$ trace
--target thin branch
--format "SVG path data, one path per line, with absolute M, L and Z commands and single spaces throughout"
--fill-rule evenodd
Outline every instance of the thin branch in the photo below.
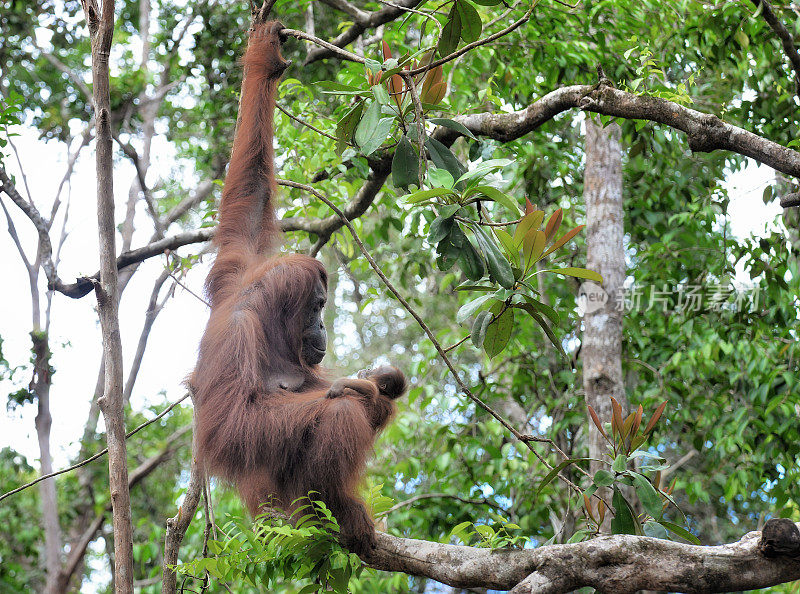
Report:
M 532 0 L 531 5 L 522 17 L 507 27 L 495 33 L 468 44 L 444 57 L 434 61 L 427 65 L 408 71 L 410 75 L 415 76 L 427 70 L 449 62 L 474 49 L 492 42 L 511 33 L 528 21 L 533 11 L 538 3 L 538 0 Z
M 91 121 L 84 130 L 81 136 L 81 142 L 77 148 L 68 156 L 67 167 L 64 175 L 61 180 L 57 189 L 51 212 L 50 219 L 51 224 L 60 205 L 60 197 L 64 186 L 70 179 L 73 173 L 75 165 L 81 151 L 90 143 L 92 136 L 92 131 L 95 123 Z
M 486 498 L 478 499 L 471 499 L 452 494 L 444 493 L 427 493 L 418 495 L 398 503 L 386 510 L 378 514 L 379 517 L 389 514 L 404 507 L 407 507 L 421 500 L 430 499 L 452 499 L 463 503 L 475 505 L 485 505 L 493 508 L 501 512 L 505 511 L 502 507 L 491 501 Z
M 34 203 L 32 195 L 21 159 L 15 143 L 8 136 L 7 141 L 11 148 L 14 153 L 17 164 L 19 169 L 20 175 L 22 178 L 26 193 L 28 197 L 28 202 L 33 205 Z
M 345 13 L 354 18 L 355 21 L 365 21 L 370 17 L 369 13 L 362 10 L 352 4 L 346 0 L 321 0 L 323 4 L 325 4 L 335 9 Z
M 24 490 L 44 480 L 72 471 L 96 460 L 108 453 L 108 448 L 104 448 L 100 452 L 71 466 L 61 470 L 37 477 L 36 479 L 17 488 L 0 495 L 0 501 L 8 497 Z M 146 427 L 162 418 L 167 414 L 176 406 L 189 397 L 188 393 L 179 399 L 171 404 L 163 411 L 158 415 L 152 419 L 141 424 L 129 432 L 125 436 L 126 440 Z
M 87 84 L 71 69 L 62 62 L 59 58 L 35 44 L 35 36 L 34 39 L 34 45 L 45 59 L 58 70 L 67 76 L 71 82 L 75 85 L 89 105 L 93 106 L 94 102 L 91 91 Z
M 422 0 L 398 0 L 395 6 L 390 6 L 368 14 L 366 18 L 355 20 L 354 24 L 344 31 L 329 43 L 320 43 L 315 39 L 307 39 L 321 46 L 310 51 L 304 63 L 306 65 L 316 61 L 336 55 L 342 56 L 341 48 L 353 42 L 369 28 L 375 28 L 394 20 L 404 13 L 403 8 L 413 8 L 420 4 Z M 363 63 L 363 58 L 350 54 L 359 62 Z
M 325 50 L 342 58 L 348 60 L 363 64 L 366 62 L 364 58 L 328 42 L 308 34 L 306 32 L 292 29 L 285 29 L 281 32 L 287 36 L 291 36 L 308 41 L 320 46 Z M 305 64 L 310 63 L 307 57 Z M 311 56 L 311 51 L 308 55 Z
M 756 7 L 761 6 L 764 19 L 780 40 L 784 51 L 790 62 L 794 72 L 796 91 L 800 97 L 800 54 L 796 48 L 792 34 L 777 17 L 771 4 L 766 0 L 752 0 Z
M 196 512 L 200 499 L 205 481 L 205 475 L 200 465 L 197 453 L 197 441 L 193 439 L 191 468 L 189 484 L 184 499 L 175 516 L 167 520 L 162 570 L 162 594 L 175 594 L 177 587 L 177 575 L 175 570 L 178 560 L 181 542 Z M 193 422 L 197 421 L 195 416 Z
M 166 270 L 174 282 L 176 284 L 185 290 L 191 295 L 204 304 L 210 308 L 211 304 L 206 300 L 196 293 L 175 276 L 171 270 L 167 269 Z
M 163 224 L 167 227 L 185 215 L 191 209 L 210 196 L 216 184 L 215 179 L 221 175 L 222 171 L 215 172 L 214 179 L 201 182 L 194 191 L 182 200 L 165 215 Z
M 4 202 L 0 199 L 0 206 L 4 212 L 7 222 L 7 227 L 9 235 L 15 245 L 28 274 L 30 276 L 33 271 L 32 265 L 29 261 L 19 238 L 14 224 L 9 212 Z
M 43 218 L 37 209 L 20 195 L 1 163 L 0 164 L 0 191 L 5 192 L 9 197 L 31 221 L 36 229 L 39 239 L 39 256 L 49 284 L 55 288 L 62 282 L 58 278 L 52 258 L 52 245 L 48 231 L 51 224 Z
M 321 130 L 317 128 L 313 125 L 308 122 L 297 117 L 292 114 L 280 105 L 276 103 L 276 107 L 289 118 L 307 127 L 321 135 L 338 142 L 338 140 L 336 137 Z
M 198 230 L 177 234 L 151 243 L 139 248 L 122 253 L 116 260 L 117 268 L 121 269 L 161 254 L 168 250 L 173 251 L 178 248 L 186 245 L 208 241 L 213 237 L 216 228 L 203 228 Z M 76 298 L 81 298 L 90 292 L 97 281 L 98 273 L 94 275 L 80 278 L 74 283 L 67 285 L 60 283 L 52 288 L 69 297 Z
M 170 292 L 160 304 L 157 300 L 164 283 L 169 276 L 169 269 L 165 268 L 156 280 L 154 284 L 145 314 L 145 318 L 137 345 L 137 349 L 131 364 L 130 370 L 128 376 L 123 392 L 123 398 L 126 403 L 130 401 L 131 394 L 136 381 L 151 330 L 156 318 L 163 308 Z
M 137 176 L 138 183 L 151 218 L 155 227 L 157 238 L 163 238 L 166 230 L 157 212 L 155 202 L 145 180 L 146 173 L 142 165 L 141 159 L 137 151 L 130 143 L 124 142 L 119 138 L 118 134 L 113 133 L 112 136 L 124 153 L 131 161 L 134 166 Z

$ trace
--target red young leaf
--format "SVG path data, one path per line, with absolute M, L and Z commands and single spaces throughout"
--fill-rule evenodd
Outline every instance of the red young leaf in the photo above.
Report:
M 542 257 L 544 257 L 563 246 L 582 230 L 586 225 L 581 225 L 573 229 L 568 232 L 553 244 L 549 249 L 545 251 Z
M 601 434 L 608 440 L 608 437 L 604 430 L 601 422 L 595 410 L 589 405 L 588 408 L 590 416 L 595 425 Z
M 645 428 L 644 433 L 645 435 L 649 433 L 653 429 L 663 413 L 667 403 L 665 400 L 657 409 Z
M 640 404 L 637 410 L 636 414 L 631 432 L 631 435 L 636 435 L 640 426 L 643 414 L 643 408 Z
M 621 406 L 615 398 L 611 396 L 612 408 L 612 427 L 616 429 L 617 433 L 621 436 L 623 435 L 623 429 L 622 410 Z
M 563 216 L 563 212 L 561 208 L 560 208 L 554 212 L 549 219 L 545 229 L 546 242 L 549 243 L 552 239 L 560 226 Z
M 536 206 L 533 205 L 530 201 L 526 195 L 525 200 L 526 203 L 525 208 L 525 214 L 528 214 L 536 210 Z

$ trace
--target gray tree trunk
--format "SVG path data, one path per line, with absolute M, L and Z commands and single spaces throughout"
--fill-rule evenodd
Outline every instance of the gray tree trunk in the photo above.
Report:
M 603 128 L 588 119 L 586 123 L 584 190 L 587 228 L 587 268 L 602 274 L 603 288 L 588 286 L 589 300 L 585 316 L 581 354 L 583 365 L 583 380 L 586 404 L 593 407 L 603 422 L 610 420 L 612 412 L 610 397 L 615 397 L 626 411 L 621 359 L 622 335 L 622 310 L 618 308 L 625 277 L 625 262 L 623 246 L 623 217 L 621 149 L 620 143 L 621 129 L 616 123 Z M 602 461 L 607 450 L 607 443 L 587 415 L 589 456 Z M 601 467 L 600 462 L 591 462 L 592 474 Z M 610 515 L 606 515 L 606 524 L 610 522 Z

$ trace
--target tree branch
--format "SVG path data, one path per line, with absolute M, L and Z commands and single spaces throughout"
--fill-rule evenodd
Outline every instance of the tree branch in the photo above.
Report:
M 119 270 L 163 253 L 167 250 L 174 250 L 185 245 L 207 241 L 213 237 L 216 228 L 203 228 L 197 230 L 181 233 L 155 241 L 140 248 L 124 252 L 116 259 L 117 269 Z M 64 284 L 60 282 L 56 285 L 51 285 L 54 289 L 71 298 L 81 298 L 90 292 L 97 281 L 99 273 L 93 275 L 79 278 L 74 284 Z
M 784 51 L 790 62 L 795 76 L 796 91 L 800 96 L 800 55 L 794 43 L 793 36 L 776 15 L 770 3 L 766 0 L 752 0 L 757 7 L 761 6 L 764 19 L 780 40 Z
M 175 516 L 167 520 L 163 559 L 162 580 L 162 594 L 175 594 L 177 587 L 177 574 L 174 568 L 177 565 L 181 543 L 196 511 L 203 489 L 205 481 L 205 475 L 198 460 L 196 439 L 193 439 L 192 461 L 190 471 L 190 479 L 184 499 Z
M 336 49 L 344 47 L 355 40 L 369 28 L 375 28 L 391 21 L 404 14 L 404 8 L 415 8 L 422 0 L 398 0 L 397 6 L 388 6 L 377 11 L 368 13 L 362 18 L 354 18 L 355 23 L 332 40 L 329 46 L 315 48 L 308 52 L 304 65 L 310 64 L 316 61 L 330 57 L 337 54 Z M 331 0 L 330 5 L 343 3 Z
M 639 95 L 616 89 L 602 82 L 596 85 L 572 85 L 552 91 L 522 110 L 509 113 L 484 113 L 460 116 L 456 119 L 475 134 L 507 142 L 517 139 L 540 126 L 562 112 L 575 108 L 591 112 L 628 119 L 643 119 L 663 124 L 687 134 L 690 149 L 695 152 L 710 152 L 716 150 L 728 150 L 754 159 L 788 175 L 800 178 L 800 153 L 726 122 L 714 115 L 700 112 L 661 98 Z M 456 131 L 439 127 L 434 134 L 440 141 L 451 144 L 459 135 Z
M 534 549 L 493 550 L 401 538 L 379 533 L 377 550 L 366 562 L 373 568 L 427 577 L 457 588 L 477 587 L 511 591 L 516 594 L 546 594 L 568 592 L 588 585 L 604 592 L 623 594 L 644 590 L 695 592 L 720 592 L 762 588 L 800 578 L 800 535 L 796 526 L 787 520 L 769 520 L 762 533 L 752 531 L 735 543 L 709 547 L 692 545 L 646 537 L 621 535 L 600 537 L 581 543 L 545 546 Z

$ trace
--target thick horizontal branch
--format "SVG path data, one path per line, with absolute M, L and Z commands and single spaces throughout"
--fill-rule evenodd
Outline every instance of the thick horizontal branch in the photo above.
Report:
M 763 532 L 750 532 L 736 543 L 704 547 L 640 536 L 605 536 L 581 543 L 545 546 L 534 549 L 494 550 L 443 544 L 378 534 L 378 548 L 366 562 L 374 568 L 427 577 L 458 588 L 488 588 L 522 593 L 551 594 L 567 592 L 588 586 L 603 592 L 622 594 L 643 590 L 694 592 L 720 592 L 763 588 L 800 578 L 800 531 L 789 520 L 769 520 Z
M 661 98 L 639 95 L 616 89 L 602 82 L 596 85 L 572 85 L 552 91 L 522 110 L 509 113 L 484 113 L 460 116 L 456 119 L 474 133 L 506 142 L 516 139 L 537 128 L 560 113 L 575 108 L 595 113 L 629 119 L 643 119 L 663 124 L 687 134 L 690 148 L 696 152 L 710 152 L 714 150 L 728 150 L 754 159 L 788 175 L 800 178 L 800 153 L 726 122 L 714 115 L 700 112 Z M 454 130 L 439 128 L 434 135 L 444 142 L 452 143 L 458 135 Z

